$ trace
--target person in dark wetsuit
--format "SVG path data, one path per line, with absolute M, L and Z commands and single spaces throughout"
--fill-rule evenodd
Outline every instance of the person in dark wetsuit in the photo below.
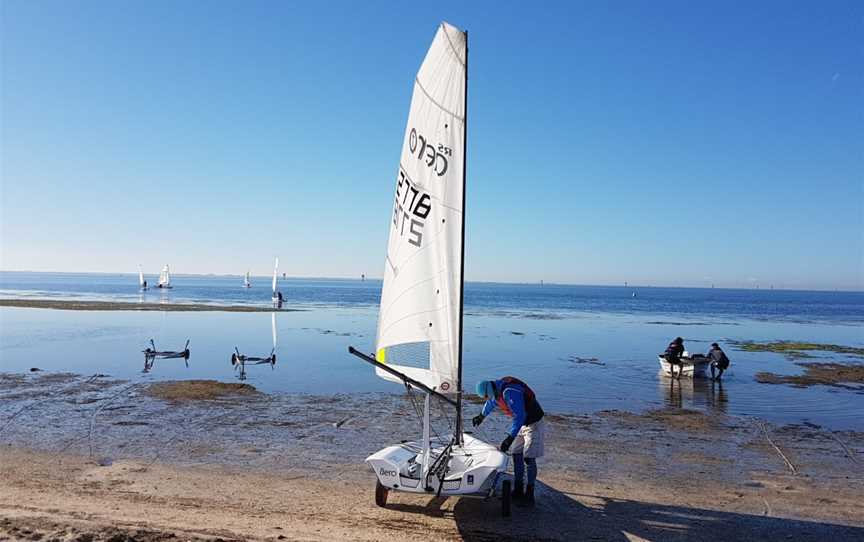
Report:
M 534 506 L 534 490 L 537 473 L 536 459 L 544 455 L 544 446 L 545 424 L 543 420 L 544 413 L 533 391 L 523 382 L 513 377 L 504 377 L 500 380 L 479 382 L 476 388 L 477 394 L 486 400 L 481 413 L 472 419 L 473 427 L 479 426 L 488 415 L 497 408 L 514 419 L 499 449 L 503 452 L 512 451 L 514 467 L 514 488 L 512 496 L 521 505 Z M 527 463 L 527 485 L 523 490 L 523 481 Z
M 711 348 L 706 356 L 710 358 L 710 369 L 711 367 L 712 380 L 720 381 L 723 373 L 728 368 L 730 361 L 723 350 L 719 346 L 717 342 L 711 344 Z M 715 367 L 719 371 L 715 379 Z
M 677 337 L 669 344 L 664 354 L 665 358 L 670 365 L 670 372 L 672 377 L 675 378 L 680 379 L 681 375 L 683 372 L 683 365 L 681 361 L 681 357 L 684 352 L 683 338 Z M 678 365 L 678 376 L 675 375 L 675 366 Z

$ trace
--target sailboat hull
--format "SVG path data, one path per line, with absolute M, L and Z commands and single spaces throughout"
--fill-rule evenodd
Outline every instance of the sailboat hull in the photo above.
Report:
M 464 446 L 454 446 L 452 451 L 448 469 L 442 482 L 435 476 L 423 477 L 423 470 L 422 442 L 409 442 L 384 448 L 366 458 L 366 462 L 373 470 L 382 486 L 390 490 L 415 493 L 438 494 L 440 489 L 440 496 L 458 496 L 489 497 L 500 491 L 501 482 L 510 477 L 506 472 L 510 456 L 499 451 L 496 447 L 465 434 L 463 438 Z M 446 441 L 433 441 L 431 461 L 438 457 L 446 445 Z

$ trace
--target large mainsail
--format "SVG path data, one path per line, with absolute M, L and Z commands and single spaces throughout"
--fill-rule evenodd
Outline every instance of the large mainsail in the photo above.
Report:
M 381 298 L 376 346 L 376 360 L 440 392 L 453 393 L 458 392 L 460 374 L 464 188 L 467 72 L 467 37 L 461 30 L 442 22 L 415 78 L 411 105 L 398 169 Z M 387 380 L 402 381 L 381 369 L 376 373 Z M 417 359 L 417 351 L 426 359 Z
M 139 288 L 143 289 L 145 288 L 144 281 L 143 271 L 140 265 L 139 266 Z

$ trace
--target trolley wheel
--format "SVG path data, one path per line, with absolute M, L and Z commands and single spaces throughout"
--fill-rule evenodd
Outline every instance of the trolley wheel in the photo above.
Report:
M 375 496 L 375 502 L 377 506 L 381 507 L 385 507 L 386 505 L 389 492 L 388 488 L 382 485 L 380 481 L 376 481 Z
M 504 480 L 502 483 L 502 515 L 505 517 L 510 517 L 511 513 L 511 503 L 512 499 L 511 490 L 511 480 Z

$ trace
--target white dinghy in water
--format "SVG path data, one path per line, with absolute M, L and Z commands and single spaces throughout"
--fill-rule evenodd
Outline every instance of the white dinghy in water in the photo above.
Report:
M 672 366 L 667 360 L 664 354 L 658 354 L 658 361 L 660 365 L 662 373 L 668 376 L 703 377 L 706 375 L 706 370 L 710 363 L 710 358 L 701 354 L 695 354 L 691 356 L 689 352 L 684 352 L 681 358 L 681 363 L 680 368 L 676 368 L 673 376 Z
M 449 496 L 489 497 L 501 493 L 503 514 L 509 515 L 511 478 L 506 472 L 510 457 L 493 446 L 462 432 L 462 337 L 464 249 L 464 214 L 467 101 L 467 33 L 442 22 L 416 77 L 397 178 L 380 305 L 375 357 L 348 348 L 351 353 L 374 365 L 378 376 L 425 393 L 422 440 L 386 447 L 365 459 L 377 476 L 376 504 L 385 506 L 389 490 Z M 453 434 L 431 436 L 430 410 L 433 399 L 455 409 L 455 426 Z
M 170 283 L 170 271 L 167 263 L 163 268 L 160 274 L 159 281 L 157 287 L 163 289 L 171 289 L 172 287 Z

